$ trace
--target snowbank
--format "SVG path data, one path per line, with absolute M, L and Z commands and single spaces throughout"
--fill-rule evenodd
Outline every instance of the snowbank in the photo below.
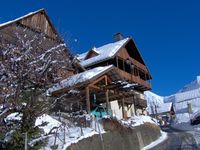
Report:
M 61 125 L 61 122 L 57 121 L 57 120 L 52 118 L 51 116 L 44 114 L 43 115 L 37 118 L 35 124 L 35 126 L 39 126 L 41 127 L 40 128 L 44 130 L 45 134 L 48 134 L 53 128 L 58 127 Z M 48 124 L 44 126 L 40 126 L 41 125 L 44 123 L 46 123 Z
M 5 119 L 6 122 L 13 121 L 15 120 L 18 121 L 22 119 L 22 114 L 18 112 L 14 112 L 16 113 L 12 113 L 8 115 Z
M 126 120 L 122 120 L 122 124 L 134 127 L 137 126 L 139 126 L 143 124 L 148 122 L 149 123 L 156 124 L 156 120 L 148 116 L 135 116 L 133 117 L 132 117 L 125 121 Z

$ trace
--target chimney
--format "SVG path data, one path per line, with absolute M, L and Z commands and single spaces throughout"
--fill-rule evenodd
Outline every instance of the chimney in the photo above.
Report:
M 123 37 L 120 32 L 117 32 L 114 36 L 114 38 L 115 42 L 119 41 L 123 39 Z

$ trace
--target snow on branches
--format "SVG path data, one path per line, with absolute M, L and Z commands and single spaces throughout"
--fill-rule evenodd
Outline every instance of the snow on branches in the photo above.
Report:
M 71 65 L 72 56 L 70 55 L 68 50 L 66 46 L 62 41 L 57 39 L 53 39 L 42 33 L 37 32 L 26 27 L 19 25 L 15 27 L 10 27 L 0 30 L 0 127 L 6 125 L 5 118 L 10 114 L 14 112 L 18 112 L 22 114 L 22 121 L 21 125 L 9 127 L 7 127 L 7 131 L 11 128 L 20 128 L 20 130 L 30 130 L 26 123 L 33 127 L 35 119 L 45 111 L 48 110 L 48 105 L 49 101 L 45 96 L 45 92 L 48 87 L 57 82 L 64 77 L 68 75 L 73 73 L 73 69 Z

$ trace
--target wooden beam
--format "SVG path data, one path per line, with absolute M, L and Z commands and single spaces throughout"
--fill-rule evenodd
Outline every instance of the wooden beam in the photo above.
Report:
M 89 84 L 89 86 L 92 85 L 94 85 L 100 81 L 104 79 L 105 79 L 105 77 L 106 75 L 103 76 L 94 81 L 93 83 Z
M 89 87 L 99 90 L 101 90 L 98 86 L 90 84 Z
M 123 63 L 123 69 L 125 72 L 125 63 L 124 59 L 122 59 Z
M 106 90 L 105 94 L 106 98 L 106 109 L 108 115 L 109 105 L 109 97 L 108 93 L 109 95 L 109 90 Z M 107 76 L 105 76 L 105 84 L 107 87 L 108 83 Z
M 86 90 L 86 101 L 87 109 L 87 113 L 90 114 L 90 110 L 91 112 L 90 107 L 90 96 L 89 87 L 87 85 Z
M 116 62 L 117 68 L 119 68 L 118 57 L 116 55 Z

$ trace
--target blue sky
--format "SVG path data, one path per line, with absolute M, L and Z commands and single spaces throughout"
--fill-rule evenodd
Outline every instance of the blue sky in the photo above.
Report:
M 125 36 L 132 36 L 146 63 L 153 77 L 152 84 L 154 92 L 161 95 L 167 95 L 172 94 L 191 81 L 200 73 L 199 69 L 200 65 L 199 59 L 200 53 L 200 1 L 196 0 L 168 0 L 164 1 L 158 0 L 104 0 L 83 0 L 56 0 L 7 0 L 1 2 L 0 9 L 0 23 L 10 20 L 30 12 L 41 8 L 45 8 L 50 17 L 57 29 L 68 42 L 73 50 L 73 53 L 81 53 L 94 46 L 98 47 L 102 45 L 113 41 L 113 34 L 120 31 Z

